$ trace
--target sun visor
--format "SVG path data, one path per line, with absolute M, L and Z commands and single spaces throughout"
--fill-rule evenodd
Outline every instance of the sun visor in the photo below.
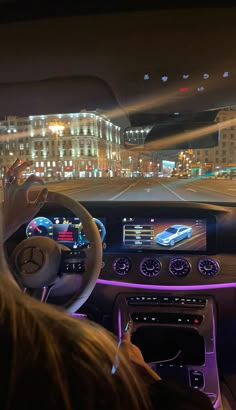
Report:
M 31 115 L 78 112 L 83 109 L 92 110 L 99 110 L 116 123 L 121 117 L 126 125 L 129 125 L 129 121 L 121 108 L 108 84 L 104 81 L 95 77 L 77 76 L 79 77 L 48 79 L 32 82 L 23 82 L 4 84 L 0 84 L 0 118 L 9 115 L 26 116 Z

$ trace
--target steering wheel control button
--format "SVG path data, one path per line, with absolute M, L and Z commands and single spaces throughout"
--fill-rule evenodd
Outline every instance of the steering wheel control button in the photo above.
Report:
M 78 263 L 65 263 L 62 269 L 62 270 L 64 273 L 73 274 L 79 274 L 84 273 L 85 269 L 84 263 L 80 263 L 80 262 Z
M 162 266 L 160 261 L 158 259 L 154 258 L 145 258 L 141 261 L 140 266 L 140 270 L 143 275 L 147 277 L 153 277 L 159 275 Z
M 169 270 L 172 275 L 178 277 L 183 277 L 190 273 L 191 269 L 191 265 L 190 264 L 186 259 L 182 258 L 175 258 L 171 260 L 169 264 Z
M 211 258 L 207 258 L 199 260 L 198 265 L 198 269 L 201 274 L 206 277 L 213 277 L 219 273 L 220 269 L 219 263 L 215 260 Z
M 72 250 L 68 251 L 62 251 L 62 261 L 61 268 L 60 270 L 63 275 L 63 273 L 70 274 L 81 274 L 85 272 L 85 265 L 84 261 L 86 257 L 86 256 L 85 252 L 77 250 Z
M 128 258 L 124 257 L 122 258 L 118 258 L 114 260 L 112 265 L 113 267 L 114 272 L 119 275 L 123 275 L 127 274 L 130 270 L 132 265 L 131 266 L 131 262 Z
M 196 389 L 200 389 L 204 387 L 204 377 L 202 372 L 195 370 L 191 370 L 190 372 L 190 376 L 191 386 Z

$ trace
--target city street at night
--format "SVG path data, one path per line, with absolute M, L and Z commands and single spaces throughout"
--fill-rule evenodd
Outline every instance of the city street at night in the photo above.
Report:
M 58 182 L 53 182 L 48 184 L 48 189 L 58 191 L 69 196 L 78 201 L 88 200 L 97 201 L 109 200 L 112 201 L 189 201 L 236 202 L 236 180 L 206 179 L 190 179 L 186 180 L 167 178 L 131 178 L 83 179 L 69 180 Z

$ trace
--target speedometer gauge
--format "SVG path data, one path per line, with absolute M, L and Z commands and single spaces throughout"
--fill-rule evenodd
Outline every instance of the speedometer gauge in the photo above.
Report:
M 106 229 L 104 225 L 101 220 L 97 219 L 98 218 L 93 218 L 96 224 L 99 231 L 99 232 L 102 242 L 104 241 L 106 234 Z M 81 224 L 81 228 L 82 228 L 80 232 L 79 239 L 80 245 L 85 245 L 89 243 L 89 242 L 85 236 L 85 234 L 82 226 Z
M 35 236 L 40 236 L 53 237 L 53 225 L 52 221 L 47 218 L 43 217 L 38 217 L 34 219 L 28 224 L 28 225 L 26 229 L 26 236 L 29 238 Z

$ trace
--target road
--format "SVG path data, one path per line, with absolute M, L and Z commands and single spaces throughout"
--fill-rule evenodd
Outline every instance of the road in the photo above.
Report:
M 106 179 L 90 179 L 70 180 L 51 183 L 47 184 L 49 189 L 59 191 L 77 200 L 83 201 L 84 200 L 100 201 L 104 200 L 117 201 L 191 201 L 228 202 L 236 202 L 236 180 L 193 179 L 183 180 L 164 178 L 140 178 L 136 179 L 122 178 L 108 178 Z

